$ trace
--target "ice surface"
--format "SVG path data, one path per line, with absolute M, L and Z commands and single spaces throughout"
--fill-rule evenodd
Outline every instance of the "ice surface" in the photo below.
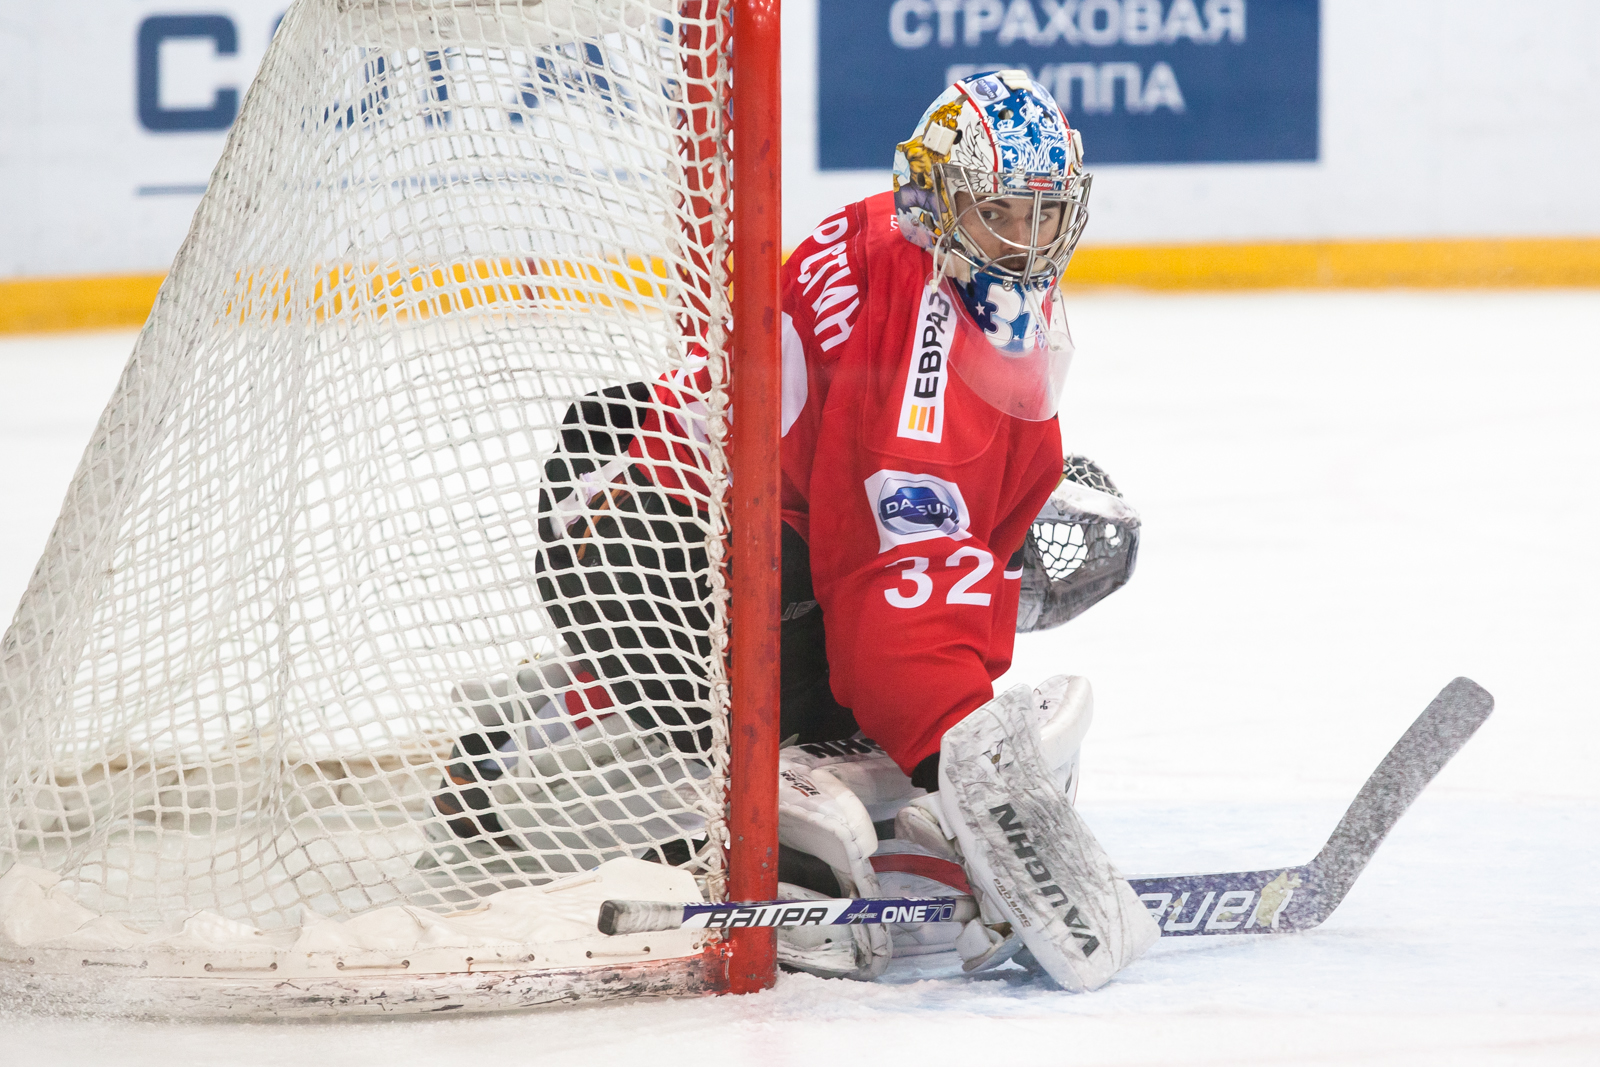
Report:
M 1600 878 L 1600 700 L 1593 680 L 1600 630 L 1600 293 L 1514 293 L 1074 297 L 1072 311 L 1079 347 L 1064 413 L 1066 445 L 1104 464 L 1145 520 L 1139 571 L 1128 587 L 1060 630 L 1019 638 L 1014 681 L 1081 672 L 1097 690 L 1078 805 L 1128 874 L 1250 868 L 1303 862 L 1313 855 L 1366 775 L 1443 684 L 1466 673 L 1497 696 L 1497 712 L 1395 829 L 1339 910 L 1322 928 L 1299 936 L 1168 939 L 1099 993 L 1073 997 L 1030 984 L 1021 972 L 867 985 L 786 975 L 775 990 L 754 997 L 630 1003 L 502 1016 L 329 1025 L 206 1026 L 0 1014 L 0 1065 L 580 1063 L 585 1067 L 694 1064 L 1335 1064 L 1600 1064 L 1600 921 L 1588 897 Z M 0 610 L 8 614 L 25 584 L 90 428 L 133 342 L 131 333 L 0 340 Z

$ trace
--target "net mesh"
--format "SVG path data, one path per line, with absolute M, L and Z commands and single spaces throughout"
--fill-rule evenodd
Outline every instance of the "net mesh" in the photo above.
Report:
M 55 871 L 85 906 L 147 928 L 204 910 L 269 929 L 401 902 L 444 910 L 508 887 L 544 882 L 624 854 L 680 864 L 720 891 L 726 761 L 725 592 L 721 576 L 724 398 L 719 387 L 691 394 L 684 371 L 720 383 L 727 327 L 726 39 L 712 9 L 646 0 L 494 2 L 298 0 L 280 26 L 153 312 L 94 434 L 0 654 L 0 874 L 20 863 Z M 643 385 L 609 455 L 571 446 L 586 402 L 676 373 L 671 412 Z M 688 404 L 698 418 L 700 449 L 655 461 L 681 468 L 675 493 L 651 493 L 626 460 Z

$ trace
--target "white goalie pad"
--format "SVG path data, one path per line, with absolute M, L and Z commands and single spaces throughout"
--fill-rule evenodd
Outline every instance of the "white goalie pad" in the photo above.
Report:
M 865 981 L 877 977 L 887 967 L 891 952 L 890 931 L 882 926 L 863 925 L 778 927 L 776 944 L 779 963 L 785 967 L 828 978 L 845 978 Z M 827 899 L 826 894 L 780 881 L 778 895 L 781 900 L 808 900 Z
M 780 754 L 778 799 L 779 843 L 820 859 L 833 871 L 842 893 L 853 896 L 881 896 L 877 876 L 869 859 L 878 845 L 874 824 L 864 804 L 851 789 L 840 782 L 831 767 L 810 767 L 785 757 L 796 750 L 788 749 Z M 825 976 L 869 980 L 883 973 L 891 957 L 890 933 L 881 926 L 861 926 L 850 940 L 853 964 L 846 970 L 840 959 L 842 945 L 831 941 L 825 944 L 814 929 L 779 929 L 780 959 L 788 965 Z M 791 885 L 790 891 L 801 896 L 821 896 Z
M 918 838 L 899 836 L 908 814 L 925 810 L 916 803 L 905 808 L 896 823 L 897 837 L 881 843 L 873 859 L 883 894 L 889 897 L 931 898 L 974 895 L 953 845 L 936 835 Z M 962 924 L 954 923 L 893 924 L 889 929 L 895 953 L 903 958 L 954 951 L 962 959 L 963 971 L 974 972 L 998 966 L 1012 957 L 1021 946 L 1020 941 L 1006 936 L 979 917 Z
M 874 824 L 864 805 L 852 791 L 837 780 L 828 768 L 807 768 L 788 761 L 780 753 L 778 799 L 780 843 L 822 860 L 832 869 L 843 893 L 858 896 L 878 896 L 876 878 L 868 859 L 878 844 Z
M 1075 801 L 1078 784 L 1081 746 L 1093 719 L 1093 697 L 1091 684 L 1082 676 L 1058 676 L 1047 679 L 1035 689 L 1032 709 L 1039 726 L 1039 741 L 1044 766 L 1061 792 L 1070 801 Z
M 946 734 L 941 748 L 939 806 L 945 829 L 958 841 L 969 878 L 988 906 L 1005 915 L 1039 965 L 1064 987 L 1076 991 L 1097 989 L 1157 940 L 1160 930 L 1055 782 L 1038 729 L 1039 703 L 1047 694 L 1071 690 L 1053 678 L 1036 693 L 1024 685 L 1015 687 L 978 709 Z
M 418 866 L 464 871 L 484 861 L 512 864 L 531 876 L 562 876 L 584 869 L 564 854 L 577 841 L 593 848 L 591 863 L 621 854 L 648 859 L 659 858 L 664 842 L 703 840 L 707 821 L 697 809 L 700 793 L 713 772 L 707 760 L 676 750 L 665 730 L 645 728 L 612 706 L 606 692 L 583 661 L 568 655 L 521 669 L 515 676 L 455 684 L 451 692 L 459 710 L 471 715 L 483 729 L 459 736 L 433 806 L 453 818 L 424 826 L 431 849 Z
M 925 795 L 925 791 L 911 784 L 910 779 L 877 744 L 859 736 L 847 740 L 791 746 L 781 750 L 780 759 L 792 766 L 806 771 L 824 769 L 832 779 L 847 788 L 864 806 L 872 823 L 890 820 L 909 800 Z

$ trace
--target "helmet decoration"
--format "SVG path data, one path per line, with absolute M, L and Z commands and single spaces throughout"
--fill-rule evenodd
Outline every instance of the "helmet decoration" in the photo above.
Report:
M 965 282 L 977 271 L 991 270 L 997 279 L 1033 283 L 1058 279 L 1066 268 L 1086 221 L 1092 175 L 1083 170 L 1082 136 L 1070 126 L 1048 90 L 1020 70 L 975 74 L 950 86 L 927 108 L 910 139 L 897 145 L 893 175 L 898 224 L 905 238 L 933 253 L 937 273 Z M 1032 201 L 1033 240 L 1002 237 L 990 226 L 979 209 L 985 200 Z M 1052 207 L 1060 212 L 1054 227 L 1045 216 Z M 999 257 L 984 251 L 982 243 L 1002 248 Z
M 948 284 L 964 310 L 963 341 L 951 350 L 950 365 L 971 388 L 1001 412 L 1037 422 L 1054 416 L 1073 349 L 1057 284 L 1072 255 L 1085 224 L 1092 176 L 1083 169 L 1082 141 L 1048 91 L 1022 70 L 975 73 L 947 88 L 924 113 L 910 139 L 896 146 L 893 199 L 901 235 L 933 255 L 929 288 Z

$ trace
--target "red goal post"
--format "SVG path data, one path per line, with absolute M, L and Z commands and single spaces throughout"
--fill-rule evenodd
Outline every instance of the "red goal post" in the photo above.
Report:
M 778 284 L 781 261 L 781 37 L 779 0 L 735 0 L 733 155 L 735 204 L 733 404 L 739 416 L 734 420 L 732 454 L 733 616 L 731 678 L 734 717 L 732 742 L 729 895 L 733 900 L 769 900 L 777 894 L 777 824 L 778 708 L 781 548 L 779 507 L 779 428 L 781 421 L 781 309 Z M 731 992 L 751 992 L 774 984 L 776 972 L 775 931 L 745 930 L 733 935 L 729 975 Z

